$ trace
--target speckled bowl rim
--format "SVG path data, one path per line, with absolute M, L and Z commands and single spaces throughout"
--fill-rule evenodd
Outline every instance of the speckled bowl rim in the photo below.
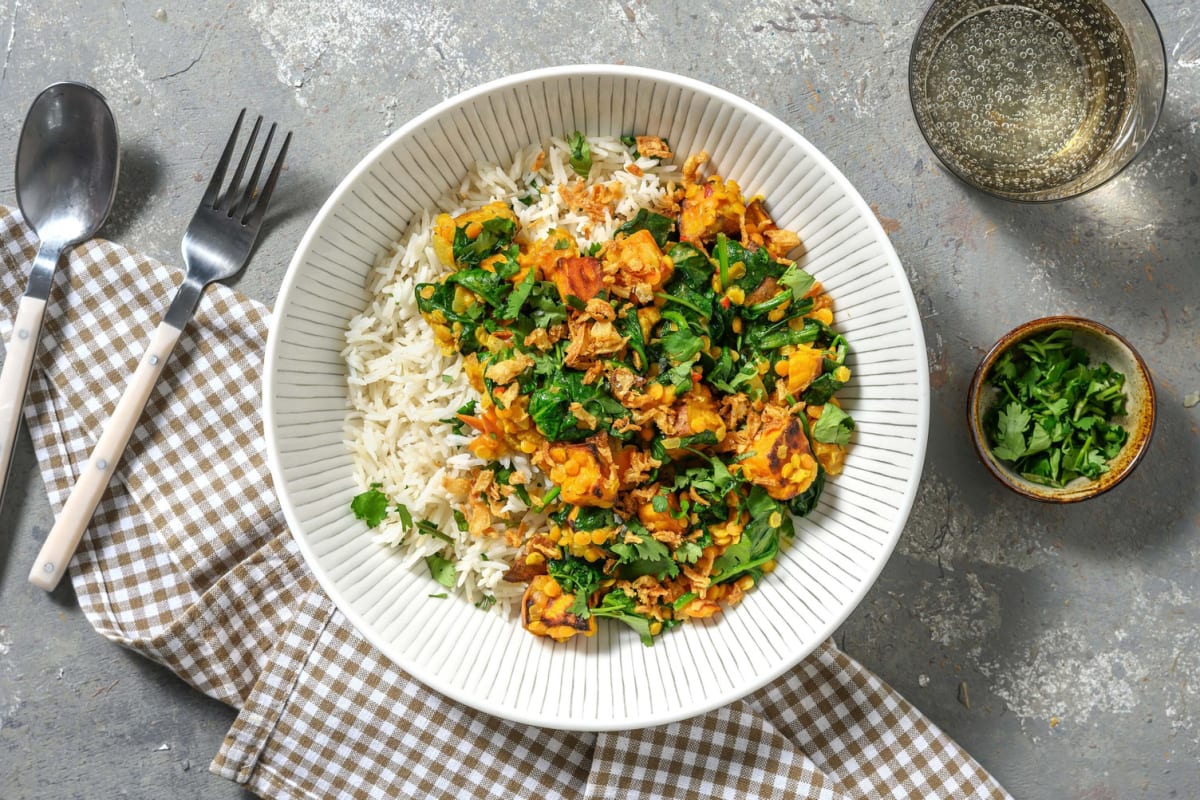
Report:
M 1104 494 L 1122 482 L 1140 463 L 1148 451 L 1156 425 L 1156 393 L 1150 370 L 1141 355 L 1125 337 L 1100 322 L 1081 317 L 1061 315 L 1034 319 L 1011 330 L 997 341 L 979 363 L 971 379 L 966 408 L 969 434 L 978 459 L 995 479 L 1013 492 L 1041 502 L 1063 504 L 1083 501 Z M 1133 453 L 1118 471 L 1106 474 L 1099 479 L 1070 488 L 1043 487 L 1015 478 L 1012 470 L 1004 466 L 991 454 L 982 425 L 981 404 L 984 394 L 985 378 L 1000 355 L 1016 344 L 1042 332 L 1060 328 L 1086 331 L 1094 335 L 1112 339 L 1129 352 L 1146 388 L 1145 396 L 1138 412 L 1138 423 L 1125 446 L 1135 448 Z

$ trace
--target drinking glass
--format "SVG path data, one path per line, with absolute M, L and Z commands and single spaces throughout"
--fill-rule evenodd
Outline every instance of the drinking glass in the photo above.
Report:
M 968 184 L 1002 198 L 1020 201 L 1051 201 L 1076 196 L 1104 184 L 1131 162 L 1149 138 L 1163 106 L 1166 84 L 1166 57 L 1160 32 L 1148 7 L 1140 0 L 933 0 L 916 34 L 910 57 L 909 90 L 917 122 L 930 147 L 947 168 Z

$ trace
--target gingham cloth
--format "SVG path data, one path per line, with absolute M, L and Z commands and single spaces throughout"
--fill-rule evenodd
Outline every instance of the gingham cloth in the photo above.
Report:
M 571 733 L 519 725 L 488 716 L 433 693 L 398 669 L 364 641 L 318 587 L 283 522 L 264 456 L 259 379 L 269 311 L 228 288 L 211 286 L 173 356 L 70 568 L 80 606 L 99 633 L 172 669 L 192 686 L 241 710 L 210 769 L 270 798 L 500 797 L 559 798 L 1008 798 L 1007 794 L 978 764 L 894 691 L 828 642 L 788 674 L 745 699 L 693 720 L 650 729 L 598 734 Z M 108 242 L 94 241 L 72 252 L 57 274 L 25 412 L 52 508 L 60 507 L 183 274 Z M 8 341 L 12 313 L 26 280 L 37 242 L 15 212 L 0 207 L 0 332 Z

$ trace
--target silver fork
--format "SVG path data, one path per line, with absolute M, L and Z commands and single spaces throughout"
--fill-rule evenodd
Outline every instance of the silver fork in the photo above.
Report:
M 246 112 L 243 108 L 197 211 L 182 238 L 182 254 L 188 271 L 127 386 L 44 543 L 29 576 L 30 582 L 48 591 L 59 583 L 130 439 L 148 399 L 163 370 L 166 361 L 196 309 L 207 285 L 234 276 L 247 264 L 292 138 L 288 132 L 261 191 L 257 188 L 277 126 L 272 124 L 248 181 L 241 183 L 263 120 L 258 116 L 227 189 L 222 190 Z

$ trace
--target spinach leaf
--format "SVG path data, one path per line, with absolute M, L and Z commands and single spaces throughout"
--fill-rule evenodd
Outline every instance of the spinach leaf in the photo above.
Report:
M 781 308 L 786 304 L 790 304 L 787 310 L 787 317 L 792 317 L 801 315 L 810 311 L 814 303 L 812 299 L 794 300 L 792 294 L 785 290 L 781 290 L 769 299 L 743 308 L 742 315 L 745 319 L 750 320 L 768 316 L 771 312 Z
M 458 348 L 464 354 L 475 352 L 480 348 L 475 332 L 483 322 L 486 306 L 483 302 L 470 304 L 462 313 L 454 311 L 455 284 L 443 282 L 418 284 L 415 289 L 415 297 L 418 307 L 422 314 L 428 315 L 438 313 L 447 324 L 452 326 L 457 323 L 456 339 Z
M 761 356 L 785 346 L 815 341 L 821 333 L 820 323 L 815 320 L 808 319 L 800 330 L 792 330 L 785 321 L 764 324 L 760 323 L 748 324 L 742 338 L 742 355 L 744 360 L 754 360 L 753 356 Z
M 778 552 L 780 536 L 791 534 L 790 521 L 786 506 L 768 495 L 761 487 L 755 486 L 751 491 L 744 505 L 751 517 L 738 542 L 727 548 L 714 562 L 712 571 L 714 582 L 721 583 L 727 582 L 745 574 L 752 574 L 757 578 L 761 576 L 761 566 L 774 558 Z
M 617 227 L 616 233 L 631 235 L 641 230 L 648 230 L 651 234 L 660 249 L 665 247 L 669 238 L 674 230 L 674 222 L 671 218 L 640 208 L 634 218 Z
M 458 284 L 468 289 L 492 307 L 500 309 L 504 307 L 507 297 L 512 288 L 508 281 L 500 277 L 497 273 L 478 268 L 462 269 L 447 276 L 442 284 L 447 286 Z
M 454 259 L 460 267 L 475 268 L 485 259 L 509 247 L 516 232 L 516 223 L 510 219 L 502 217 L 494 217 L 481 223 L 481 232 L 473 239 L 466 234 L 466 226 L 456 228 L 452 246 Z
M 744 274 L 728 283 L 722 282 L 722 286 L 734 285 L 739 287 L 749 294 L 759 287 L 767 277 L 781 277 L 785 271 L 785 267 L 772 259 L 765 247 L 750 249 L 745 248 L 738 242 L 727 239 L 726 244 L 730 269 L 739 262 L 744 268 Z
M 538 430 L 550 441 L 580 441 L 590 435 L 592 431 L 581 429 L 578 420 L 569 410 L 573 396 L 563 387 L 551 383 L 549 386 L 539 389 L 532 394 L 529 404 L 529 414 Z
M 704 343 L 700 336 L 694 332 L 690 323 L 683 315 L 676 311 L 668 310 L 662 312 L 664 321 L 660 343 L 660 347 L 672 364 L 678 364 L 691 361 L 704 349 Z
M 591 384 L 584 384 L 584 372 L 564 368 L 547 376 L 542 387 L 533 392 L 529 404 L 529 413 L 539 431 L 551 441 L 581 441 L 597 431 L 580 427 L 579 421 L 570 411 L 571 404 L 577 402 L 590 414 L 596 417 L 599 426 L 607 428 L 618 418 L 629 417 L 629 411 L 607 392 L 607 381 L 601 380 Z
M 633 356 L 633 369 L 639 373 L 644 373 L 649 365 L 643 331 L 637 315 L 637 308 L 631 305 L 626 312 L 618 321 L 619 333 L 628 339 L 627 344 Z
M 674 272 L 671 280 L 667 286 L 668 291 L 675 292 L 674 288 L 681 283 L 698 292 L 711 291 L 711 279 L 714 270 L 712 262 L 705 254 L 691 244 L 680 243 L 674 245 L 668 254 L 674 265 Z
M 835 335 L 834 342 L 841 342 L 835 345 L 835 355 L 831 358 L 827 353 L 823 360 L 822 373 L 810 384 L 801 397 L 809 405 L 825 405 L 833 394 L 844 386 L 845 382 L 837 378 L 839 367 L 843 366 L 848 349 L 840 335 Z M 820 323 L 816 323 L 823 328 L 828 328 Z
M 453 433 L 457 435 L 465 435 L 467 425 L 456 415 L 475 416 L 477 409 L 477 401 L 471 400 L 457 409 L 455 417 L 438 420 L 441 422 L 449 425 Z
M 793 514 L 798 517 L 804 517 L 811 513 L 818 503 L 824 488 L 826 476 L 824 469 L 817 463 L 817 475 L 812 484 L 806 491 L 793 498 L 788 502 L 788 507 Z
M 568 523 L 575 531 L 592 531 L 605 528 L 613 528 L 617 526 L 618 522 L 614 513 L 611 509 L 595 507 L 579 507 L 574 520 L 568 519 Z

